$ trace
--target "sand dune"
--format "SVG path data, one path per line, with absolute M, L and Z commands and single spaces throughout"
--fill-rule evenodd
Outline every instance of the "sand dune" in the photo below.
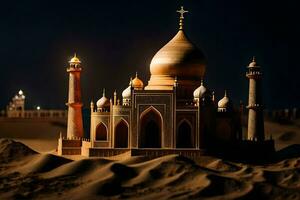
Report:
M 20 159 L 24 157 L 25 156 L 37 154 L 38 153 L 29 148 L 25 145 L 23 143 L 17 142 L 13 140 L 5 139 L 0 139 L 0 162 L 2 163 L 6 163 L 11 161 Z
M 300 199 L 300 158 L 291 158 L 272 164 L 257 166 L 231 162 L 207 156 L 195 161 L 176 155 L 170 155 L 154 159 L 140 156 L 119 160 L 111 160 L 99 158 L 89 158 L 73 160 L 50 154 L 39 154 L 21 143 L 3 138 L 0 142 L 0 158 L 6 162 L 1 162 L 0 185 L 0 199 L 276 199 Z
M 193 161 L 177 155 L 171 155 L 153 159 L 142 156 L 130 157 L 123 155 L 108 159 L 98 158 L 87 158 L 80 156 L 59 157 L 54 155 L 57 144 L 58 131 L 63 128 L 52 125 L 40 123 L 36 131 L 31 131 L 29 126 L 22 131 L 19 127 L 16 131 L 9 123 L 10 133 L 4 131 L 0 133 L 0 137 L 7 137 L 16 138 L 16 140 L 6 139 L 0 139 L 0 199 L 113 199 L 247 199 L 300 199 L 300 144 L 300 129 L 298 124 L 284 125 L 266 121 L 266 135 L 272 134 L 276 144 L 280 161 L 272 164 L 260 166 L 232 162 L 209 156 L 204 156 L 197 160 Z M 8 125 L 0 129 L 7 130 Z M 49 129 L 54 133 L 48 135 Z M 24 130 L 30 131 L 24 134 Z M 48 132 L 44 132 L 47 128 Z

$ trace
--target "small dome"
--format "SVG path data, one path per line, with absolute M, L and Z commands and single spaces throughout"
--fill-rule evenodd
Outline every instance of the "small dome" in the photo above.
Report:
M 73 58 L 68 62 L 71 63 L 81 63 L 81 62 L 77 56 L 76 53 L 75 53 Z
M 131 87 L 132 83 L 132 79 L 131 78 L 129 85 L 122 93 L 123 100 L 124 99 L 130 99 L 131 97 L 131 89 L 132 85 Z
M 142 80 L 139 79 L 137 74 L 136 72 L 136 76 L 132 81 L 132 87 L 135 89 L 143 89 L 144 85 L 144 82 L 143 84 Z
M 199 99 L 199 98 L 203 97 L 203 96 L 207 90 L 203 85 L 203 81 L 201 81 L 201 85 L 194 91 L 193 95 L 195 99 Z
M 249 65 L 248 67 L 258 67 L 258 64 L 256 63 L 256 59 L 257 58 L 253 57 L 252 61 Z
M 229 106 L 230 100 L 227 96 L 227 92 L 225 90 L 225 95 L 224 96 L 218 103 L 218 108 L 227 108 Z
M 103 96 L 98 100 L 96 104 L 97 106 L 97 108 L 106 108 L 110 106 L 110 102 L 108 98 L 106 97 L 105 96 L 105 90 L 103 90 Z

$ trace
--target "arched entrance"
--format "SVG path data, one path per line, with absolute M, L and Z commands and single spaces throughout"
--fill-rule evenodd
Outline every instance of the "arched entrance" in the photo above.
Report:
M 177 130 L 176 147 L 179 148 L 193 148 L 194 146 L 192 130 L 191 124 L 187 122 L 189 121 L 184 120 L 179 123 Z
M 149 108 L 141 114 L 140 127 L 140 147 L 143 148 L 161 148 L 162 126 L 162 118 L 160 114 L 157 110 L 153 108 Z
M 127 123 L 123 120 L 121 120 L 116 126 L 115 128 L 114 141 L 115 148 L 128 148 L 128 127 Z
M 106 141 L 107 139 L 107 130 L 106 126 L 102 123 L 101 123 L 97 126 L 96 131 L 96 138 L 94 139 L 99 140 Z

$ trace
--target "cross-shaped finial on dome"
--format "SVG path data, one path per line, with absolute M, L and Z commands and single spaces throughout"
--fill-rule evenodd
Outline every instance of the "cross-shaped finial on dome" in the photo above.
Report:
M 175 11 L 178 12 L 180 14 L 180 18 L 179 27 L 180 25 L 179 29 L 182 30 L 183 30 L 183 24 L 184 14 L 190 12 L 186 10 L 185 11 L 182 5 L 181 8 L 182 9 Z

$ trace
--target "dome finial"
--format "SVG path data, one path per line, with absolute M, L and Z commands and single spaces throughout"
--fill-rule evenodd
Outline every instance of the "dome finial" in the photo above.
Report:
M 105 88 L 103 88 L 103 97 L 105 97 Z
M 224 98 L 225 97 L 227 97 L 227 90 L 225 90 Z
M 203 79 L 201 79 L 201 86 L 203 86 Z
M 256 60 L 256 57 L 254 56 L 253 55 L 252 60 L 248 67 L 258 67 Z
M 136 77 L 135 75 L 136 79 L 138 76 L 138 72 L 136 70 Z
M 132 86 L 132 77 L 130 77 L 129 87 L 130 86 Z
M 179 29 L 179 30 L 183 30 L 183 26 L 184 22 L 183 24 L 184 14 L 189 12 L 186 10 L 185 11 L 182 5 L 181 8 L 182 9 L 175 11 L 179 13 L 180 13 Z
M 75 51 L 73 58 L 68 62 L 71 64 L 80 64 L 81 62 L 77 56 L 76 52 Z

